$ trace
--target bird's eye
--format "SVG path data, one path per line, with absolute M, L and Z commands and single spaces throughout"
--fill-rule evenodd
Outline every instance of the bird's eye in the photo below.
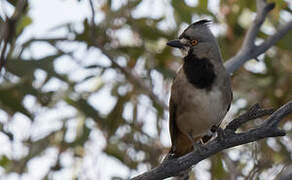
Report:
M 198 44 L 198 40 L 191 40 L 191 45 L 194 46 Z

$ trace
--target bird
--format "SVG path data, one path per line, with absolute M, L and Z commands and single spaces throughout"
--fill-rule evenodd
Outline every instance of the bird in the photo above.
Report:
M 204 143 L 208 141 L 220 125 L 223 119 L 230 108 L 231 103 L 233 96 L 231 86 L 230 76 L 226 71 L 224 67 L 221 54 L 220 49 L 215 37 L 209 29 L 210 20 L 203 19 L 189 25 L 178 37 L 180 38 L 167 42 L 167 46 L 180 49 L 183 55 L 183 62 L 177 71 L 176 75 L 172 83 L 169 104 L 169 129 L 172 146 L 168 154 L 173 158 L 178 158 L 196 149 L 200 150 Z

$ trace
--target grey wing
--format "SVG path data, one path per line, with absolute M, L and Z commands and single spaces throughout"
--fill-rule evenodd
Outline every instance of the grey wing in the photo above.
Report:
M 233 97 L 233 93 L 231 87 L 231 82 L 229 74 L 226 74 L 225 79 L 223 86 L 224 86 L 223 90 L 224 94 L 224 103 L 227 107 L 226 112 L 228 112 L 230 108 Z

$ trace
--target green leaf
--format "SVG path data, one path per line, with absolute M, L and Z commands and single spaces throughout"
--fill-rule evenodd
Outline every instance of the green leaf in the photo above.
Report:
M 104 125 L 108 132 L 109 136 L 113 135 L 115 133 L 119 126 L 121 126 L 125 121 L 122 115 L 124 110 L 124 104 L 129 100 L 130 96 L 126 96 L 128 95 L 124 96 L 118 96 L 118 100 L 116 104 L 115 105 L 112 110 L 107 117 L 105 122 Z
M 107 0 L 107 3 L 110 8 L 112 5 L 112 0 Z
M 276 43 L 277 46 L 282 49 L 288 50 L 292 50 L 291 41 L 292 43 L 292 31 L 288 31 L 290 32 L 284 36 L 281 40 Z
M 177 21 L 183 21 L 189 23 L 191 23 L 192 15 L 195 11 L 194 12 L 194 8 L 187 6 L 184 1 L 178 0 L 172 0 L 171 2 L 174 9 L 175 15 L 175 19 L 176 17 Z
M 134 161 L 131 160 L 131 158 L 126 151 L 120 149 L 122 148 L 119 148 L 119 144 L 113 143 L 109 143 L 104 150 L 104 152 L 116 158 L 121 161 L 121 162 L 125 164 L 130 168 L 135 169 L 137 167 L 138 163 Z
M 0 166 L 5 168 L 5 166 L 7 166 L 10 160 L 6 157 L 8 156 L 3 155 L 5 156 L 1 156 L 0 162 Z
M 18 35 L 22 33 L 25 28 L 32 23 L 32 19 L 28 16 L 27 15 L 20 18 L 22 19 L 20 21 L 17 25 L 16 30 L 16 34 L 18 34 Z
M 40 69 L 44 70 L 47 73 L 48 77 L 55 77 L 60 79 L 61 80 L 66 81 L 66 78 L 63 76 L 55 72 L 54 65 L 54 63 L 53 65 L 55 59 L 63 55 L 62 53 L 57 53 L 59 54 L 50 55 L 40 59 L 36 60 L 30 60 L 16 59 L 12 59 L 8 61 L 7 70 L 8 68 L 9 72 L 20 77 L 24 77 L 24 76 L 30 79 L 32 79 L 35 70 Z
M 7 3 L 8 1 L 11 5 L 16 6 L 17 2 L 17 0 L 7 0 Z
M 104 120 L 101 117 L 98 111 L 92 106 L 88 103 L 86 99 L 81 99 L 75 100 L 69 97 L 64 97 L 64 99 L 67 103 L 68 104 L 74 107 L 79 110 L 79 111 L 83 113 L 88 117 L 90 117 L 101 125 L 101 124 Z
M 208 5 L 208 0 L 200 0 L 199 3 L 199 7 L 203 9 L 207 9 Z
M 14 86 L 6 88 L 6 87 L 0 89 L 0 107 L 4 109 L 5 111 L 11 115 L 12 115 L 17 112 L 20 112 L 26 115 L 31 118 L 32 116 L 28 110 L 23 106 L 22 101 L 25 95 L 25 94 L 18 85 L 14 85 Z

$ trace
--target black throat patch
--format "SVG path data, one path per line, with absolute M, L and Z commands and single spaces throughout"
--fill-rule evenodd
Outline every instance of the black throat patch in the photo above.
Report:
M 201 59 L 192 54 L 191 50 L 185 58 L 184 56 L 184 62 L 183 69 L 186 76 L 188 80 L 191 84 L 197 88 L 202 89 L 210 90 L 214 81 L 216 77 L 216 75 L 214 71 L 214 67 L 210 60 L 206 58 Z

